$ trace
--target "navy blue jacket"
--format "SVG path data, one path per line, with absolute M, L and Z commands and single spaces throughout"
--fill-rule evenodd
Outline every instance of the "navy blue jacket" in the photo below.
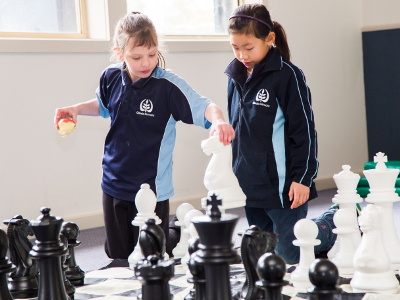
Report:
M 316 176 L 318 168 L 317 151 L 317 140 L 311 103 L 311 94 L 301 70 L 291 63 L 284 62 L 277 49 L 271 48 L 261 63 L 254 66 L 251 76 L 247 78 L 246 69 L 242 63 L 235 58 L 224 72 L 229 76 L 228 85 L 228 108 L 229 120 L 235 130 L 236 138 L 232 141 L 233 159 L 233 170 L 237 177 L 240 185 L 247 197 L 246 206 L 272 209 L 290 207 L 292 203 L 288 196 L 290 185 L 294 181 L 310 187 L 310 199 L 316 198 L 317 194 L 313 180 Z
M 172 180 L 172 159 L 176 133 L 175 124 L 179 121 L 208 128 L 210 124 L 204 117 L 206 108 L 211 101 L 195 92 L 183 79 L 170 72 L 157 67 L 148 78 L 140 79 L 133 83 L 124 69 L 124 65 L 122 63 L 109 66 L 103 73 L 100 80 L 100 84 L 96 92 L 101 116 L 111 118 L 111 125 L 105 141 L 103 161 L 103 171 L 102 188 L 104 192 L 115 198 L 128 201 L 134 201 L 137 192 L 143 183 L 148 183 L 156 194 L 158 202 L 168 199 L 174 194 Z

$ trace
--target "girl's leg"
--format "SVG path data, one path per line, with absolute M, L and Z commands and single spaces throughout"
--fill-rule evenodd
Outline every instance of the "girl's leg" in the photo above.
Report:
M 325 252 L 330 250 L 333 246 L 336 240 L 337 235 L 332 232 L 332 229 L 336 228 L 333 221 L 333 217 L 337 209 L 331 208 L 319 216 L 319 217 L 312 219 L 318 226 L 318 234 L 317 239 L 321 240 L 321 244 L 315 247 L 315 253 Z
M 168 200 L 157 202 L 157 204 L 155 210 L 156 215 L 160 218 L 162 222 L 162 223 L 158 225 L 163 229 L 165 235 L 166 241 L 166 250 L 167 252 L 169 241 L 169 199 L 166 199 Z

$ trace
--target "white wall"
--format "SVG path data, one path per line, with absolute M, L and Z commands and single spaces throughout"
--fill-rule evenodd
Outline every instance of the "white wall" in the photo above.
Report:
M 383 1 L 369 0 L 363 0 L 362 5 L 362 11 L 363 29 L 364 31 L 389 29 L 400 28 L 400 0 L 387 0 Z
M 45 205 L 52 208 L 52 214 L 61 216 L 68 220 L 75 220 L 83 228 L 101 225 L 101 162 L 104 140 L 109 124 L 107 119 L 88 117 L 79 117 L 76 131 L 63 139 L 52 124 L 55 108 L 72 104 L 93 98 L 101 72 L 109 63 L 109 53 L 28 53 L 0 53 L 0 101 L 1 105 L 0 132 L 0 190 L 1 198 L 0 221 L 21 213 L 27 220 L 39 216 L 39 208 Z M 350 164 L 354 171 L 360 172 L 367 156 L 366 131 L 361 44 L 361 0 L 353 1 L 339 0 L 330 2 L 313 0 L 268 0 L 273 18 L 281 22 L 287 32 L 294 62 L 304 71 L 313 96 L 313 104 L 319 141 L 319 156 L 320 162 L 319 187 L 333 187 L 332 175 L 340 171 L 343 164 Z M 171 52 L 166 55 L 167 67 L 186 79 L 197 91 L 211 98 L 226 112 L 226 77 L 222 72 L 233 57 L 232 52 Z M 174 154 L 174 183 L 176 192 L 172 201 L 203 197 L 206 193 L 203 183 L 204 172 L 209 159 L 200 149 L 200 142 L 207 137 L 207 130 L 179 124 L 177 143 Z

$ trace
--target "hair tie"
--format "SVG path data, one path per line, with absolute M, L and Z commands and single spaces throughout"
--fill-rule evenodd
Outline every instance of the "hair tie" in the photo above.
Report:
M 265 22 L 257 18 L 246 15 L 234 15 L 229 18 L 229 20 L 233 18 L 237 18 L 239 17 L 246 18 L 250 19 L 255 20 L 265 25 L 271 30 L 272 30 L 271 26 Z

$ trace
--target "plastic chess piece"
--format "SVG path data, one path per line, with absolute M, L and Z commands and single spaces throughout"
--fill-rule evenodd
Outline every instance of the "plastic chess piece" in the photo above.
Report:
M 205 267 L 206 281 L 206 300 L 232 300 L 229 272 L 229 265 L 238 262 L 240 258 L 236 251 L 233 249 L 232 238 L 235 226 L 238 220 L 238 216 L 231 214 L 227 214 L 221 215 L 218 205 L 222 205 L 222 201 L 217 199 L 214 194 L 207 203 L 212 208 L 207 210 L 207 215 L 199 216 L 195 217 L 191 220 L 199 234 L 200 240 L 199 250 L 196 252 L 195 261 Z
M 361 234 L 359 230 L 357 218 L 357 211 L 356 207 L 357 203 L 361 203 L 363 200 L 357 192 L 357 186 L 361 176 L 350 171 L 351 167 L 348 165 L 343 165 L 342 168 L 343 170 L 339 173 L 334 175 L 333 178 L 338 189 L 337 194 L 333 197 L 332 202 L 339 205 L 339 209 L 348 209 L 353 215 L 349 215 L 352 225 L 357 230 L 353 232 L 352 236 L 353 246 L 354 249 L 357 249 L 361 241 Z M 335 256 L 339 249 L 339 239 L 337 239 L 333 247 L 328 253 L 328 257 L 331 261 Z
M 141 231 L 141 227 L 145 224 L 145 220 L 151 218 L 155 220 L 156 224 L 161 224 L 161 219 L 154 213 L 157 203 L 157 199 L 154 193 L 150 188 L 150 185 L 145 183 L 146 184 L 142 184 L 140 189 L 136 195 L 135 200 L 135 204 L 138 212 L 136 216 L 132 222 L 132 225 L 139 227 L 139 232 Z M 130 269 L 133 270 L 135 265 L 141 258 L 141 251 L 140 246 L 139 239 L 133 251 L 128 258 L 129 266 Z
M 256 282 L 259 278 L 257 272 L 257 264 L 259 259 L 267 250 L 267 232 L 262 231 L 258 226 L 253 225 L 244 232 L 241 244 L 241 254 L 242 260 L 244 267 L 246 276 L 246 280 L 243 286 L 241 294 L 242 299 L 247 300 L 260 299 L 264 299 L 264 291 L 256 286 Z
M 189 294 L 183 300 L 206 300 L 206 284 L 205 271 L 204 267 L 195 261 L 196 253 L 195 253 L 199 248 L 200 241 L 199 238 L 195 238 L 190 242 L 189 247 L 190 258 L 188 263 L 189 269 L 193 277 L 188 278 L 188 282 L 194 284 L 193 288 L 191 289 Z
M 282 300 L 282 287 L 288 284 L 289 282 L 283 279 L 285 275 L 286 271 L 286 264 L 282 257 L 272 253 L 264 253 L 259 259 L 257 265 L 257 272 L 259 276 L 260 280 L 256 282 L 256 286 L 265 291 L 265 298 L 260 299 L 277 300 Z M 258 299 L 257 297 L 252 299 Z
M 178 221 L 175 222 L 175 225 L 181 227 L 181 235 L 180 240 L 176 247 L 172 250 L 173 255 L 175 259 L 184 257 L 187 252 L 187 251 L 189 244 L 188 239 L 189 241 L 189 234 L 186 230 L 185 232 L 186 226 L 184 220 L 185 214 L 191 210 L 195 209 L 194 206 L 188 203 L 184 203 L 180 205 L 179 205 L 176 211 L 176 214 Z
M 80 246 L 81 242 L 76 240 L 79 236 L 80 232 L 79 227 L 75 223 L 71 222 L 64 222 L 62 226 L 61 233 L 67 238 L 68 242 L 68 246 L 69 256 L 65 263 L 67 267 L 65 273 L 69 281 L 75 286 L 81 286 L 84 284 L 85 272 L 77 265 L 75 257 L 75 248 Z
M 156 225 L 155 219 L 147 219 L 142 229 L 139 238 L 140 248 L 144 258 L 137 263 L 134 269 L 136 278 L 142 283 L 142 295 L 137 299 L 146 300 L 172 300 L 172 296 L 170 292 L 169 281 L 174 275 L 174 261 L 163 259 L 166 247 L 166 241 L 164 233 L 160 226 Z
M 379 293 L 394 294 L 398 292 L 399 283 L 391 267 L 390 257 L 386 251 L 382 240 L 381 221 L 381 208 L 369 203 L 362 211 L 359 220 L 360 227 L 363 232 L 362 239 L 360 245 L 356 251 L 353 262 L 355 271 L 350 284 L 354 292 L 361 293 L 374 292 Z
M 216 194 L 219 198 L 224 200 L 221 209 L 222 210 L 239 207 L 242 207 L 246 205 L 246 197 L 242 190 L 232 169 L 232 150 L 231 145 L 225 145 L 219 141 L 218 135 L 215 135 L 201 142 L 202 151 L 207 155 L 213 154 L 205 172 L 204 184 L 208 191 L 209 198 L 212 194 Z M 207 198 L 202 198 L 202 206 L 205 210 L 206 206 Z
M 9 247 L 10 259 L 12 263 L 16 268 L 15 272 L 11 273 L 8 279 L 8 286 L 10 291 L 14 298 L 35 298 L 38 294 L 38 285 L 39 267 L 37 261 L 32 259 L 29 253 L 33 246 L 27 236 L 34 236 L 33 231 L 30 229 L 28 220 L 23 218 L 20 214 L 12 218 L 3 222 L 6 225 L 8 225 L 7 231 L 7 235 L 9 242 Z
M 400 270 L 400 243 L 395 228 L 393 216 L 393 203 L 400 201 L 400 198 L 395 191 L 395 183 L 399 173 L 399 169 L 390 169 L 386 167 L 385 162 L 387 162 L 387 158 L 384 153 L 378 152 L 374 158 L 374 160 L 377 164 L 375 169 L 365 170 L 363 172 L 367 179 L 370 186 L 370 191 L 365 200 L 368 202 L 380 207 L 382 216 L 381 222 L 382 238 L 384 247 L 389 255 L 393 270 Z
M 314 296 L 313 299 L 318 300 L 334 300 L 334 295 L 341 293 L 342 289 L 337 285 L 339 280 L 339 273 L 338 269 L 335 264 L 330 261 L 326 259 L 317 259 L 311 264 L 309 272 L 309 278 L 314 287 L 311 287 L 306 291 L 310 294 Z
M 64 245 L 60 243 L 60 234 L 63 218 L 50 216 L 50 208 L 42 207 L 41 209 L 42 215 L 35 220 L 30 222 L 30 226 L 36 237 L 36 243 L 30 252 L 31 256 L 39 261 L 40 275 L 39 285 L 38 300 L 48 300 L 50 299 L 65 300 L 69 299 L 64 286 L 61 265 L 61 256 L 66 255 L 69 250 L 64 249 Z
M 338 252 L 335 256 L 331 261 L 336 265 L 339 270 L 340 275 L 350 275 L 354 274 L 354 270 L 353 261 L 355 250 L 353 240 L 353 236 L 354 232 L 359 232 L 358 226 L 354 229 L 353 222 L 353 212 L 348 209 L 339 209 L 335 214 L 333 218 L 334 223 L 336 228 L 331 231 L 337 234 L 337 240 L 339 240 L 339 248 Z
M 191 223 L 188 229 L 189 233 L 191 237 L 189 240 L 189 244 L 193 243 L 193 242 L 199 238 L 199 236 L 195 228 L 193 223 Z M 189 247 L 188 248 L 189 259 L 187 260 L 187 264 L 186 264 L 188 268 L 186 271 L 186 274 L 187 278 L 191 277 L 192 275 L 189 266 L 190 257 L 191 255 Z M 198 250 L 197 248 L 196 252 Z
M 193 238 L 190 234 L 189 230 L 190 224 L 191 226 L 191 221 L 194 217 L 199 216 L 203 216 L 203 213 L 200 211 L 195 209 L 186 213 L 184 219 L 184 224 L 185 222 L 186 229 L 184 229 L 189 236 L 190 237 L 188 241 L 189 243 L 190 241 L 190 239 Z M 190 258 L 189 252 L 187 248 L 185 254 L 181 260 L 182 267 L 184 271 L 187 271 L 188 270 L 188 266 L 187 265 Z M 197 235 L 196 233 L 194 237 L 198 237 L 198 233 Z
M 300 247 L 300 255 L 299 264 L 296 268 L 291 274 L 291 278 L 294 287 L 299 288 L 307 288 L 311 286 L 308 273 L 309 273 L 309 268 L 311 264 L 315 259 L 314 247 L 322 242 L 316 238 L 318 234 L 318 228 L 316 224 L 312 220 L 306 219 L 301 219 L 295 224 L 294 229 L 294 234 L 297 239 L 293 241 L 293 244 Z
M 66 260 L 70 258 L 70 255 L 68 249 L 68 241 L 66 237 L 62 234 L 60 234 L 60 242 L 64 245 L 64 249 L 68 251 L 65 255 L 61 256 L 61 261 L 63 280 L 66 292 L 68 295 L 70 299 L 74 299 L 74 296 L 76 289 L 69 280 L 66 275 L 66 271 L 68 268 L 66 264 Z
M 11 294 L 8 287 L 7 277 L 8 275 L 16 270 L 15 266 L 14 266 L 9 262 L 7 257 L 6 256 L 8 248 L 8 240 L 7 235 L 1 228 L 0 230 L 0 300 L 12 300 L 14 299 Z

